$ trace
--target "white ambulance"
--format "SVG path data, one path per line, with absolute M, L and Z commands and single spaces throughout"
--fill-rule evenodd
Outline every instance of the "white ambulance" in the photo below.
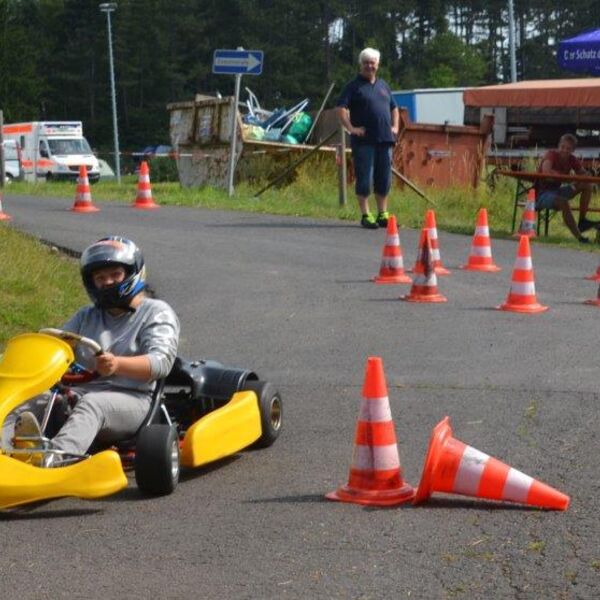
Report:
M 23 174 L 26 181 L 61 179 L 75 179 L 79 176 L 79 165 L 86 165 L 90 182 L 98 181 L 100 176 L 98 161 L 83 135 L 81 122 L 49 121 L 8 124 L 3 126 L 3 136 L 5 140 L 16 140 L 21 148 Z

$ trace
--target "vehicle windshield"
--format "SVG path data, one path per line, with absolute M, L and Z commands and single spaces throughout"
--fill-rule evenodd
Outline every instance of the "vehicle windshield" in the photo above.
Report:
M 85 138 L 81 138 L 77 139 L 48 139 L 49 148 L 52 155 L 57 155 L 92 154 L 90 146 Z

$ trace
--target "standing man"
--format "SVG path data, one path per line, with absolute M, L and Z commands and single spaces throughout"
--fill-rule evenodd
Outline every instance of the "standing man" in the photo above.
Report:
M 356 180 L 355 191 L 362 215 L 361 225 L 369 230 L 387 226 L 389 215 L 387 208 L 387 198 L 391 185 L 392 150 L 399 130 L 399 110 L 392 96 L 391 89 L 385 81 L 376 77 L 379 66 L 380 52 L 372 48 L 365 48 L 359 55 L 360 70 L 358 76 L 347 84 L 338 100 L 336 110 L 340 122 L 351 135 L 351 146 Z M 368 201 L 372 185 L 374 190 L 378 211 L 376 219 L 369 210 Z
M 549 179 L 539 181 L 536 185 L 536 211 L 548 208 L 562 212 L 564 223 L 575 237 L 582 243 L 589 243 L 588 239 L 581 235 L 584 231 L 600 226 L 599 222 L 587 220 L 587 213 L 591 198 L 592 190 L 591 184 L 585 183 L 563 185 L 558 181 Z M 587 173 L 581 163 L 573 154 L 577 144 L 577 139 L 574 135 L 567 133 L 560 138 L 557 150 L 550 150 L 546 152 L 542 159 L 538 169 L 540 173 L 567 175 L 573 173 L 582 175 Z M 569 201 L 580 194 L 579 209 L 579 218 L 576 224 Z

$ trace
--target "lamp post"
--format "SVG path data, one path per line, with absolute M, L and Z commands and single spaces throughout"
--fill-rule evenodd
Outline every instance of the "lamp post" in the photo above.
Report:
M 111 13 L 115 11 L 117 7 L 117 3 L 113 2 L 99 4 L 100 11 L 106 13 L 107 19 L 108 42 L 109 50 L 110 77 L 111 83 L 112 109 L 114 140 L 115 164 L 116 175 L 118 184 L 121 184 L 120 157 L 118 135 L 116 98 L 113 56 L 112 40 L 111 17 Z
M 516 59 L 515 28 L 514 7 L 513 0 L 508 0 L 509 16 L 509 50 L 510 60 L 511 78 L 511 82 L 517 82 Z

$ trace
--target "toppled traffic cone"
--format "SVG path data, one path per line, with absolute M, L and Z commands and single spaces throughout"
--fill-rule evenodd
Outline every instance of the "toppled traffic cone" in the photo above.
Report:
M 440 294 L 437 287 L 437 277 L 433 266 L 432 253 L 428 229 L 423 228 L 421 232 L 417 261 L 414 269 L 415 277 L 409 294 L 401 297 L 402 300 L 413 302 L 434 303 L 446 302 L 447 298 Z
M 430 209 L 426 211 L 425 217 L 424 228 L 428 230 L 431 247 L 431 253 L 433 266 L 435 270 L 435 275 L 449 275 L 450 271 L 443 266 L 441 259 L 435 214 L 434 210 Z M 413 272 L 415 272 L 416 264 L 414 269 L 413 267 Z
M 534 273 L 532 264 L 529 240 L 528 236 L 521 236 L 513 271 L 510 290 L 506 302 L 497 308 L 501 310 L 525 313 L 537 313 L 547 311 L 548 307 L 538 303 L 535 290 Z
M 594 305 L 600 307 L 600 284 L 599 286 L 596 299 L 590 299 L 585 301 L 584 303 L 590 305 Z
M 367 361 L 365 379 L 362 393 L 363 397 L 356 429 L 354 451 L 347 485 L 327 494 L 327 499 L 366 505 L 385 506 L 393 506 L 412 500 L 414 496 L 414 489 L 403 481 L 394 426 L 391 415 L 382 359 L 378 357 L 369 357 Z
M 395 215 L 391 215 L 388 220 L 386 238 L 379 273 L 373 280 L 379 284 L 392 284 L 411 283 L 412 280 L 405 274 L 399 234 Z
M 11 217 L 3 211 L 2 200 L 2 193 L 0 190 L 0 221 L 6 221 L 11 220 Z
M 519 237 L 523 235 L 531 238 L 536 237 L 536 217 L 535 202 L 536 198 L 534 189 L 530 188 L 528 191 L 526 202 L 519 229 L 512 237 Z
M 454 438 L 449 417 L 446 417 L 433 429 L 421 479 L 414 501 L 415 505 L 424 502 L 436 491 L 498 501 L 514 502 L 554 510 L 566 510 L 570 501 L 569 497 L 553 488 Z
M 87 167 L 84 165 L 80 165 L 79 170 L 79 175 L 77 183 L 74 205 L 69 209 L 76 212 L 90 213 L 88 212 L 98 212 L 100 209 L 93 205 L 92 200 L 90 186 L 87 171 Z
M 150 181 L 149 168 L 146 161 L 142 161 L 140 166 L 137 190 L 137 195 L 133 207 L 139 209 L 158 209 L 160 206 L 153 201 Z
M 502 270 L 493 262 L 487 215 L 487 209 L 481 208 L 478 214 L 476 227 L 467 264 L 462 266 L 461 269 L 485 272 L 496 272 Z

